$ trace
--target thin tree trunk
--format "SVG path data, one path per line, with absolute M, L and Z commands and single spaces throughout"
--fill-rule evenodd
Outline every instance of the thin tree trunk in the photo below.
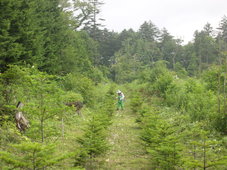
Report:
M 226 100 L 226 81 L 227 67 L 227 57 L 226 55 L 225 68 L 224 81 L 224 85 L 223 89 L 224 95 L 224 112 L 225 114 L 227 110 L 226 105 L 227 107 Z
M 35 159 L 35 151 L 33 151 L 33 159 L 32 157 L 33 170 L 36 170 Z
M 64 137 L 64 119 L 62 117 L 62 122 L 61 120 L 62 126 L 62 137 Z
M 173 65 L 173 69 L 175 72 L 175 55 L 176 57 L 175 53 L 172 59 Z
M 195 161 L 196 159 L 196 145 L 194 143 L 193 150 L 193 157 Z M 196 170 L 195 166 L 194 169 L 195 170 Z
M 203 169 L 206 170 L 206 139 L 204 139 L 204 141 L 203 146 L 204 144 L 203 149 Z
M 41 134 L 42 144 L 44 141 L 44 123 L 43 116 L 40 123 L 41 127 L 40 126 L 41 130 Z
M 199 59 L 199 77 L 201 75 L 202 71 L 202 56 L 200 54 Z
M 220 84 L 221 86 L 220 82 L 220 80 L 221 74 L 220 76 L 221 72 L 220 74 L 218 72 L 218 113 L 221 113 L 221 101 L 220 97 L 221 89 Z

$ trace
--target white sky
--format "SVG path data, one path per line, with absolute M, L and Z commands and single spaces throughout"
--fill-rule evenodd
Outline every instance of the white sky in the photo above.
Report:
M 185 40 L 184 44 L 193 39 L 193 35 L 195 30 L 201 30 L 208 21 L 214 29 L 218 27 L 219 23 L 224 15 L 227 15 L 227 0 L 103 0 L 105 4 L 101 7 L 101 17 L 105 19 L 103 24 L 111 31 L 121 32 L 123 29 L 127 29 L 131 28 L 136 31 L 137 31 L 144 21 L 150 21 L 154 24 L 160 29 L 164 27 L 168 30 L 170 34 L 176 38 L 180 38 Z

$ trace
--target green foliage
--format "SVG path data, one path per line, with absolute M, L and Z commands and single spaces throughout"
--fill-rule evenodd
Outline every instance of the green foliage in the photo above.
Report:
M 182 53 L 184 61 L 183 63 L 182 63 L 184 67 L 185 67 L 187 71 L 190 76 L 194 76 L 198 74 L 198 58 L 196 56 L 194 49 L 194 44 L 192 43 L 188 43 L 187 45 L 183 46 L 183 55 Z
M 211 91 L 207 91 L 205 85 L 200 82 L 195 80 L 196 79 L 189 79 L 186 81 L 176 80 L 175 83 L 174 88 L 168 90 L 166 94 L 166 101 L 169 106 L 175 106 L 179 111 L 186 112 L 190 117 L 192 121 L 209 120 L 214 122 L 213 118 L 217 116 L 217 98 L 213 92 Z
M 181 48 L 180 44 L 180 40 L 175 40 L 172 35 L 170 35 L 168 31 L 164 28 L 161 32 L 160 39 L 160 47 L 161 53 L 163 58 L 162 59 L 166 61 L 168 61 L 168 68 L 170 68 L 175 69 L 175 65 L 177 60 L 177 58 L 180 53 L 179 54 L 179 49 Z
M 185 144 L 184 153 L 183 151 L 182 156 L 183 166 L 186 168 L 200 168 L 204 169 L 211 168 L 220 169 L 225 166 L 226 166 L 226 159 L 224 156 L 226 149 L 225 147 L 219 139 L 215 138 L 214 134 L 210 132 L 205 128 L 207 127 L 206 122 L 194 122 L 196 123 L 189 124 L 188 129 L 184 132 L 184 136 L 183 139 Z
M 181 80 L 175 80 L 173 83 L 174 88 L 168 89 L 166 92 L 166 103 L 169 107 L 170 106 L 174 107 L 173 106 L 177 109 L 183 112 L 187 109 L 188 102 L 188 98 L 187 91 L 185 85 L 186 82 L 185 82 Z
M 104 118 L 100 116 L 95 115 L 97 116 L 92 116 L 87 125 L 86 129 L 84 129 L 84 135 L 80 138 L 77 139 L 77 140 L 80 145 L 80 151 L 78 155 L 76 157 L 75 166 L 81 166 L 86 167 L 90 165 L 91 167 L 89 168 L 93 168 L 92 167 L 95 162 L 95 158 L 103 154 L 107 151 L 108 147 L 108 145 L 106 139 L 107 136 L 106 131 L 106 127 L 103 123 L 102 119 Z
M 203 73 L 203 78 L 206 83 L 207 89 L 211 90 L 215 92 L 219 91 L 217 90 L 223 91 L 223 86 L 224 76 L 222 72 L 222 68 L 217 66 L 214 66 L 212 67 Z
M 212 37 L 212 35 L 211 35 L 213 31 L 211 26 L 209 25 L 211 24 L 206 24 L 204 28 L 205 29 L 200 32 L 196 31 L 195 34 L 195 40 L 194 38 L 195 44 L 194 42 L 195 49 L 195 53 L 199 60 L 199 70 L 201 74 L 201 71 L 208 67 L 208 64 L 214 62 L 217 54 L 215 41 Z
M 68 74 L 68 75 L 64 77 L 63 83 L 64 89 L 68 91 L 72 91 L 76 93 L 80 93 L 82 95 L 84 103 L 87 104 L 89 105 L 87 106 L 93 106 L 94 102 L 94 84 L 91 79 L 88 78 L 84 76 L 80 75 Z
M 158 29 L 151 21 L 147 22 L 145 21 L 140 27 L 139 31 L 139 35 L 140 35 L 142 39 L 149 41 L 155 41 L 157 38 L 159 34 L 159 30 Z
M 3 115 L 7 115 L 5 111 L 8 109 L 8 115 L 14 116 L 17 102 L 20 101 L 26 105 L 22 109 L 22 110 L 27 118 L 32 120 L 31 123 L 33 124 L 27 134 L 28 136 L 44 141 L 45 136 L 52 136 L 49 134 L 45 135 L 44 131 L 45 127 L 50 132 L 55 125 L 49 126 L 48 125 L 44 126 L 44 121 L 45 123 L 49 119 L 53 119 L 57 115 L 61 115 L 65 107 L 64 103 L 66 99 L 64 97 L 64 93 L 59 87 L 56 81 L 54 81 L 54 76 L 48 75 L 46 73 L 40 72 L 35 68 L 21 68 L 17 66 L 11 66 L 8 70 L 1 75 L 1 82 L 7 85 L 3 91 L 4 100 L 3 102 L 4 106 Z
M 160 62 L 155 63 L 154 67 L 152 69 L 148 69 L 143 71 L 141 81 L 147 83 L 146 91 L 150 94 L 155 94 L 161 97 L 166 97 L 166 93 L 168 89 L 174 88 L 173 85 L 173 76 L 171 72 L 166 68 L 165 62 L 160 61 Z
M 99 158 L 103 156 L 109 147 L 107 140 L 108 128 L 111 124 L 115 108 L 115 85 L 97 85 L 104 80 L 106 76 L 119 83 L 133 82 L 127 92 L 134 94 L 129 98 L 131 111 L 136 113 L 137 120 L 142 129 L 141 137 L 154 169 L 175 169 L 208 168 L 223 169 L 226 165 L 226 140 L 223 136 L 226 132 L 226 112 L 227 108 L 226 95 L 226 17 L 222 18 L 217 36 L 213 36 L 213 30 L 210 24 L 206 24 L 202 31 L 196 31 L 194 41 L 182 46 L 181 40 L 175 39 L 165 28 L 161 32 L 151 21 L 143 23 L 138 31 L 126 30 L 119 33 L 101 30 L 97 16 L 100 12 L 102 1 L 76 1 L 73 8 L 69 0 L 1 0 L 0 5 L 0 114 L 0 166 L 4 169 L 40 169 L 48 167 L 56 168 L 60 162 L 66 156 L 58 156 L 53 145 L 43 143 L 59 142 L 58 149 L 66 148 L 66 152 L 72 148 L 76 150 L 77 155 L 64 165 L 64 169 L 69 169 L 73 162 L 78 165 L 88 169 L 98 169 L 96 165 L 101 163 Z M 14 117 L 18 100 L 26 105 L 19 109 L 30 122 L 30 128 L 25 132 L 19 133 L 15 126 Z M 71 110 L 65 106 L 66 102 L 80 101 L 86 104 L 84 118 L 73 116 Z M 198 78 L 187 78 L 187 75 L 192 76 L 203 76 Z M 77 30 L 80 26 L 84 26 L 83 32 Z M 28 141 L 42 141 L 42 144 Z M 60 129 L 64 135 L 60 138 Z M 74 139 L 78 137 L 78 144 Z M 218 63 L 219 66 L 210 66 Z M 84 129 L 82 133 L 80 129 Z
M 15 96 L 19 98 L 21 98 L 23 94 L 21 93 L 25 92 L 23 88 L 22 88 L 25 84 L 25 83 L 29 81 L 27 77 L 28 73 L 29 74 L 27 69 L 23 68 L 23 69 L 17 66 L 15 66 L 11 65 L 9 69 L 3 74 L 0 75 L 1 83 L 4 86 L 2 90 L 2 95 L 6 104 L 11 104 L 13 100 L 14 98 L 15 100 Z M 22 90 L 23 92 L 20 91 Z
M 170 124 L 166 121 L 158 114 L 156 110 L 151 108 L 152 110 L 144 114 L 144 116 L 142 120 L 142 133 L 141 138 L 143 141 L 147 151 L 151 157 L 152 166 L 153 168 L 166 169 L 176 169 L 177 165 L 179 165 L 180 160 L 180 156 L 179 154 L 180 150 L 179 139 L 177 134 L 176 133 L 176 127 L 173 126 L 173 124 Z
M 166 98 L 165 95 L 166 95 L 166 91 L 170 89 L 170 88 L 174 88 L 172 86 L 173 77 L 172 75 L 167 73 L 168 74 L 162 75 L 161 75 L 153 85 L 152 89 L 158 94 L 162 97 Z
M 99 54 L 100 59 L 100 63 L 99 63 L 102 68 L 103 65 L 107 67 L 108 68 L 107 72 L 109 69 L 109 68 L 113 63 L 114 57 L 113 57 L 115 52 L 116 52 L 120 49 L 121 45 L 121 41 L 119 39 L 119 34 L 115 32 L 111 31 L 111 32 L 106 29 L 104 29 L 99 35 L 98 40 L 99 44 L 99 48 L 98 48 L 100 55 Z
M 33 74 L 29 76 L 29 81 L 27 85 L 27 94 L 25 100 L 25 105 L 23 109 L 27 114 L 30 118 L 33 118 L 33 120 L 39 121 L 39 135 L 35 134 L 38 139 L 40 137 L 42 141 L 43 142 L 46 135 L 44 135 L 44 122 L 49 119 L 53 118 L 56 115 L 62 114 L 62 112 L 64 109 L 64 99 L 60 96 L 63 96 L 63 91 L 60 89 L 55 81 L 53 81 L 53 76 L 51 76 L 41 72 L 34 72 Z M 35 128 L 37 127 L 32 126 Z
M 29 84 L 30 80 L 29 75 L 30 73 L 33 69 L 22 68 L 18 66 L 12 65 L 10 65 L 8 70 L 6 71 L 2 74 L 0 74 L 0 86 L 2 86 L 1 90 L 0 88 L 1 96 L 1 102 L 0 107 L 1 107 L 0 111 L 0 115 L 5 115 L 10 116 L 11 120 L 14 116 L 14 114 L 16 107 L 17 103 L 20 101 L 25 101 L 26 99 L 26 95 L 23 95 L 29 92 L 28 91 L 29 87 L 27 87 Z
M 0 131 L 0 150 L 4 150 L 8 149 L 8 144 L 10 143 L 14 143 L 14 144 L 19 142 L 28 140 L 29 139 L 25 136 L 24 136 L 20 133 L 19 132 L 15 127 L 15 126 L 14 122 L 12 122 L 6 118 L 8 117 L 6 116 L 5 115 L 2 119 Z
M 183 78 L 187 76 L 188 74 L 186 70 L 181 64 L 182 63 L 177 62 L 175 65 L 175 70 L 177 74 L 180 78 Z
M 142 108 L 143 101 L 141 95 L 138 93 L 136 93 L 135 90 L 130 98 L 130 107 L 133 113 L 137 113 L 140 112 L 140 111 Z
M 24 143 L 16 144 L 12 145 L 11 153 L 6 152 L 2 151 L 0 153 L 0 160 L 3 161 L 8 168 L 13 168 L 34 169 L 38 169 L 46 167 L 53 167 L 54 165 L 58 163 L 66 157 L 64 156 L 60 156 L 55 154 L 55 146 L 53 145 L 45 145 L 38 143 L 26 142 L 22 142 Z
M 81 94 L 73 92 L 74 91 L 69 91 L 65 92 L 65 95 L 63 97 L 63 98 L 66 103 L 71 102 L 79 101 L 83 102 L 83 98 Z
M 74 32 L 73 27 L 77 21 L 73 21 L 72 12 L 65 10 L 68 6 L 65 5 L 63 1 L 55 0 L 37 0 L 26 1 L 20 0 L 17 1 L 5 0 L 0 3 L 1 12 L 0 15 L 2 19 L 1 26 L 2 29 L 0 33 L 1 44 L 0 51 L 1 51 L 0 58 L 0 64 L 1 68 L 0 71 L 5 71 L 8 67 L 9 64 L 29 65 L 37 65 L 40 70 L 55 74 L 66 74 L 72 72 L 79 72 L 90 76 L 94 71 L 92 69 L 91 57 L 95 49 L 93 46 L 92 39 L 87 36 L 84 32 Z
M 78 148 L 78 153 L 75 158 L 75 166 L 79 166 L 87 168 L 97 168 L 97 166 L 101 163 L 99 159 L 98 158 L 106 153 L 109 148 L 109 145 L 107 139 L 108 132 L 107 129 L 108 127 L 111 123 L 112 115 L 115 109 L 115 104 L 114 106 L 115 98 L 115 86 L 111 83 L 106 91 L 102 88 L 102 98 L 100 94 L 101 99 L 98 100 L 95 108 L 95 112 L 91 115 L 91 117 L 87 123 L 85 128 L 83 130 L 83 135 L 77 139 L 77 141 L 80 145 L 79 150 Z
M 143 72 L 142 72 L 141 76 L 141 80 L 142 82 L 146 82 L 149 81 L 150 83 L 154 83 L 158 78 L 159 77 L 167 72 L 168 72 L 168 70 L 166 66 L 166 62 L 164 61 L 159 61 L 155 63 L 154 64 L 152 68 L 152 69 L 143 70 L 145 71 Z
M 146 98 L 142 101 L 146 102 L 139 113 L 139 117 L 138 119 L 142 128 L 141 138 L 145 146 L 148 153 L 151 157 L 152 168 L 169 169 L 177 169 L 181 166 L 183 169 L 194 168 L 223 168 L 225 165 L 225 157 L 226 147 L 222 142 L 221 138 L 215 133 L 215 129 L 222 128 L 225 123 L 222 114 L 218 112 L 218 97 L 215 93 L 215 91 L 208 90 L 207 85 L 213 85 L 209 87 L 215 87 L 215 85 L 211 82 L 204 83 L 202 80 L 191 78 L 185 80 L 177 78 L 172 80 L 170 86 L 165 90 L 161 90 L 162 85 L 166 82 L 162 79 L 163 73 L 167 73 L 160 68 L 158 72 L 155 68 L 148 72 L 144 72 L 142 81 L 143 83 L 152 82 L 153 87 L 149 89 L 154 90 L 155 85 L 158 84 L 157 89 L 166 95 L 158 95 L 162 98 L 155 102 L 153 96 L 151 100 L 148 99 L 152 94 L 143 93 L 147 89 L 140 85 L 142 94 Z M 161 110 L 147 106 L 150 102 L 158 106 Z M 218 81 L 217 77 L 210 70 L 210 77 L 214 77 L 213 81 Z M 223 129 L 218 131 L 226 132 Z M 205 76 L 204 78 L 209 78 Z M 166 108 L 166 103 L 168 107 Z
M 217 99 L 216 98 L 212 92 L 204 92 L 200 93 L 191 93 L 188 95 L 189 99 L 187 110 L 192 120 L 195 121 L 201 120 L 208 119 L 212 117 L 212 116 L 210 115 L 215 114 L 216 109 L 215 107 Z
M 102 113 L 108 115 L 110 119 L 115 110 L 115 85 L 111 85 L 109 88 L 109 89 L 104 97 L 103 101 L 102 99 L 102 104 L 101 109 L 100 109 Z

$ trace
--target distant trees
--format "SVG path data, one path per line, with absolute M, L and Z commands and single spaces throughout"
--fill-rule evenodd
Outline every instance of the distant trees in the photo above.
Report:
M 179 56 L 180 48 L 182 48 L 180 42 L 180 40 L 175 40 L 172 35 L 171 36 L 165 28 L 164 28 L 161 33 L 159 47 L 161 51 L 162 57 L 163 60 L 168 61 L 168 67 L 174 70 L 175 68 L 175 64 L 178 62 L 176 61 L 180 61 Z
M 211 65 L 221 63 L 223 64 L 225 59 L 222 52 L 226 50 L 225 45 L 226 47 L 225 37 L 226 17 L 224 16 L 220 23 L 219 31 L 218 34 L 214 34 L 214 31 L 211 25 L 208 22 L 201 31 L 195 31 L 194 37 L 194 41 L 189 43 L 185 45 L 182 45 L 182 40 L 176 39 L 171 35 L 170 35 L 166 29 L 159 30 L 151 21 L 143 23 L 137 32 L 130 30 L 126 30 L 122 31 L 119 35 L 119 39 L 122 45 L 120 49 L 116 52 L 113 58 L 113 68 L 114 78 L 119 77 L 123 72 L 119 70 L 130 70 L 130 72 L 134 74 L 139 74 L 140 70 L 140 65 L 151 67 L 153 63 L 159 60 L 167 61 L 167 66 L 179 74 L 190 75 L 199 75 Z M 122 66 L 118 65 L 119 61 L 117 60 L 122 60 L 124 58 L 130 64 L 126 64 L 126 67 L 120 62 Z M 136 77 L 127 79 L 126 81 L 131 81 Z M 133 67 L 128 68 L 132 62 Z M 126 74 L 130 77 L 131 77 L 131 74 Z M 126 47 L 125 44 L 129 44 Z
M 218 35 L 218 38 L 222 39 L 226 44 L 227 42 L 227 17 L 225 16 L 224 16 L 221 21 L 220 24 L 219 28 L 218 28 L 220 31 Z
M 196 31 L 195 34 L 194 46 L 195 50 L 196 57 L 198 58 L 199 70 L 200 74 L 202 71 L 202 70 L 206 69 L 208 65 L 217 61 L 217 57 L 218 53 L 216 49 L 217 49 L 215 41 L 212 37 L 212 33 L 213 31 L 209 24 L 207 24 L 201 32 Z
M 142 38 L 144 40 L 148 41 L 152 41 L 152 42 L 158 39 L 159 35 L 159 29 L 150 21 L 146 22 L 146 20 L 140 27 L 138 32 L 141 39 Z

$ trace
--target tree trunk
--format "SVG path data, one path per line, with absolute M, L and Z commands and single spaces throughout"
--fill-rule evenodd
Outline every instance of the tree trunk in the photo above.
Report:
M 62 124 L 61 123 L 62 129 L 62 137 L 64 137 L 64 120 L 63 117 L 61 122 Z
M 201 75 L 202 71 L 202 56 L 200 54 L 199 59 L 199 77 Z
M 176 55 L 174 55 L 172 59 L 173 64 L 172 62 L 173 65 L 173 67 L 172 65 L 174 72 L 175 70 L 175 59 Z
M 196 145 L 194 143 L 193 148 L 193 157 L 195 161 L 196 159 Z M 196 170 L 195 166 L 194 169 L 195 170 Z
M 221 99 L 220 98 L 221 88 L 220 85 L 221 87 L 220 80 L 221 74 L 220 76 L 221 72 L 220 74 L 218 72 L 218 113 L 221 113 Z
M 226 105 L 227 107 L 226 100 L 226 81 L 227 67 L 227 55 L 226 57 L 225 60 L 226 58 L 225 64 L 225 68 L 224 81 L 223 94 L 224 92 L 224 112 L 225 114 L 227 110 Z
M 203 149 L 203 169 L 206 170 L 206 139 L 204 139 L 203 146 L 204 144 Z
M 33 170 L 36 170 L 36 167 L 35 162 L 36 164 L 35 155 L 36 151 L 34 149 L 33 153 L 32 162 L 33 166 Z
M 40 122 L 40 126 L 42 127 L 40 127 L 41 133 L 41 139 L 43 144 L 44 140 L 44 121 L 43 116 Z

